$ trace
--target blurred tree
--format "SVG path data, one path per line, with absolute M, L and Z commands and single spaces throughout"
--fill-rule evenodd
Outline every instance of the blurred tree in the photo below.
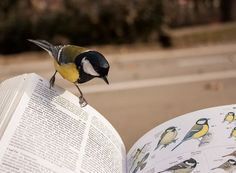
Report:
M 228 22 L 232 20 L 232 14 L 233 8 L 232 10 L 233 4 L 233 0 L 222 0 L 220 1 L 221 17 L 221 21 L 224 22 Z

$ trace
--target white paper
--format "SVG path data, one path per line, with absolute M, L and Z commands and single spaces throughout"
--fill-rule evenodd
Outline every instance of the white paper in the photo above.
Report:
M 108 121 L 103 118 L 99 113 L 89 106 L 81 109 L 78 98 L 70 93 L 56 86 L 55 88 L 49 89 L 49 83 L 37 75 L 31 74 L 28 79 L 29 84 L 5 132 L 0 142 L 0 173 L 9 172 L 16 173 L 20 172 L 29 173 L 35 172 L 46 173 L 73 173 L 77 172 L 92 173 L 96 172 L 99 173 L 122 173 L 125 169 L 125 151 L 123 142 L 118 134 Z M 95 153 L 91 153 L 91 149 L 95 149 L 94 144 L 97 144 L 101 147 L 97 147 Z M 89 157 L 93 154 L 96 158 Z M 96 169 L 94 172 L 94 166 Z

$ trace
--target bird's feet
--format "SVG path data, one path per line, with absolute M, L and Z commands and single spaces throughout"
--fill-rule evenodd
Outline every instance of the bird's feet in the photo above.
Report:
M 50 84 L 49 88 L 51 89 L 54 85 L 55 81 L 55 76 L 52 76 L 49 82 Z
M 54 87 L 55 80 L 55 76 L 57 72 L 56 70 L 55 72 L 51 78 L 49 82 L 50 84 L 49 88 L 52 89 L 50 88 Z
M 81 107 L 85 107 L 88 103 L 87 102 L 83 96 L 80 96 L 79 98 L 79 102 Z

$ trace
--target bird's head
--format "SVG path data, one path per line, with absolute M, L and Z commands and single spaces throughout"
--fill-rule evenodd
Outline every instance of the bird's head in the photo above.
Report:
M 167 127 L 166 132 L 172 132 L 176 131 L 176 128 L 178 127 L 172 126 L 168 128 Z
M 210 119 L 207 118 L 203 118 L 199 119 L 196 123 L 196 124 L 201 125 L 208 124 L 208 120 Z
M 227 115 L 230 116 L 235 116 L 235 113 L 233 112 L 228 112 Z
M 195 159 L 191 158 L 189 159 L 184 161 L 184 163 L 185 163 L 191 167 L 191 168 L 195 168 L 197 164 L 197 161 Z
M 228 159 L 230 160 L 226 161 L 232 165 L 236 165 L 236 161 L 232 159 Z
M 102 54 L 96 51 L 88 51 L 81 53 L 79 56 L 80 61 L 80 65 L 84 73 L 93 77 L 97 77 L 103 79 L 108 85 L 109 83 L 107 77 L 109 70 L 110 66 L 108 62 Z

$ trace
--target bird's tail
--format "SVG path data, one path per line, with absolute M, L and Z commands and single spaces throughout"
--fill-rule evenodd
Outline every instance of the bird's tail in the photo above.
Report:
M 185 141 L 183 140 L 170 151 L 173 151 L 175 149 Z
M 29 39 L 27 40 L 35 44 L 45 50 L 49 53 L 51 54 L 52 52 L 53 45 L 48 42 L 44 40 L 35 40 Z
M 210 170 L 214 170 L 219 168 L 217 167 L 213 168 Z
M 158 143 L 156 147 L 155 147 L 154 151 L 158 149 L 160 145 Z

